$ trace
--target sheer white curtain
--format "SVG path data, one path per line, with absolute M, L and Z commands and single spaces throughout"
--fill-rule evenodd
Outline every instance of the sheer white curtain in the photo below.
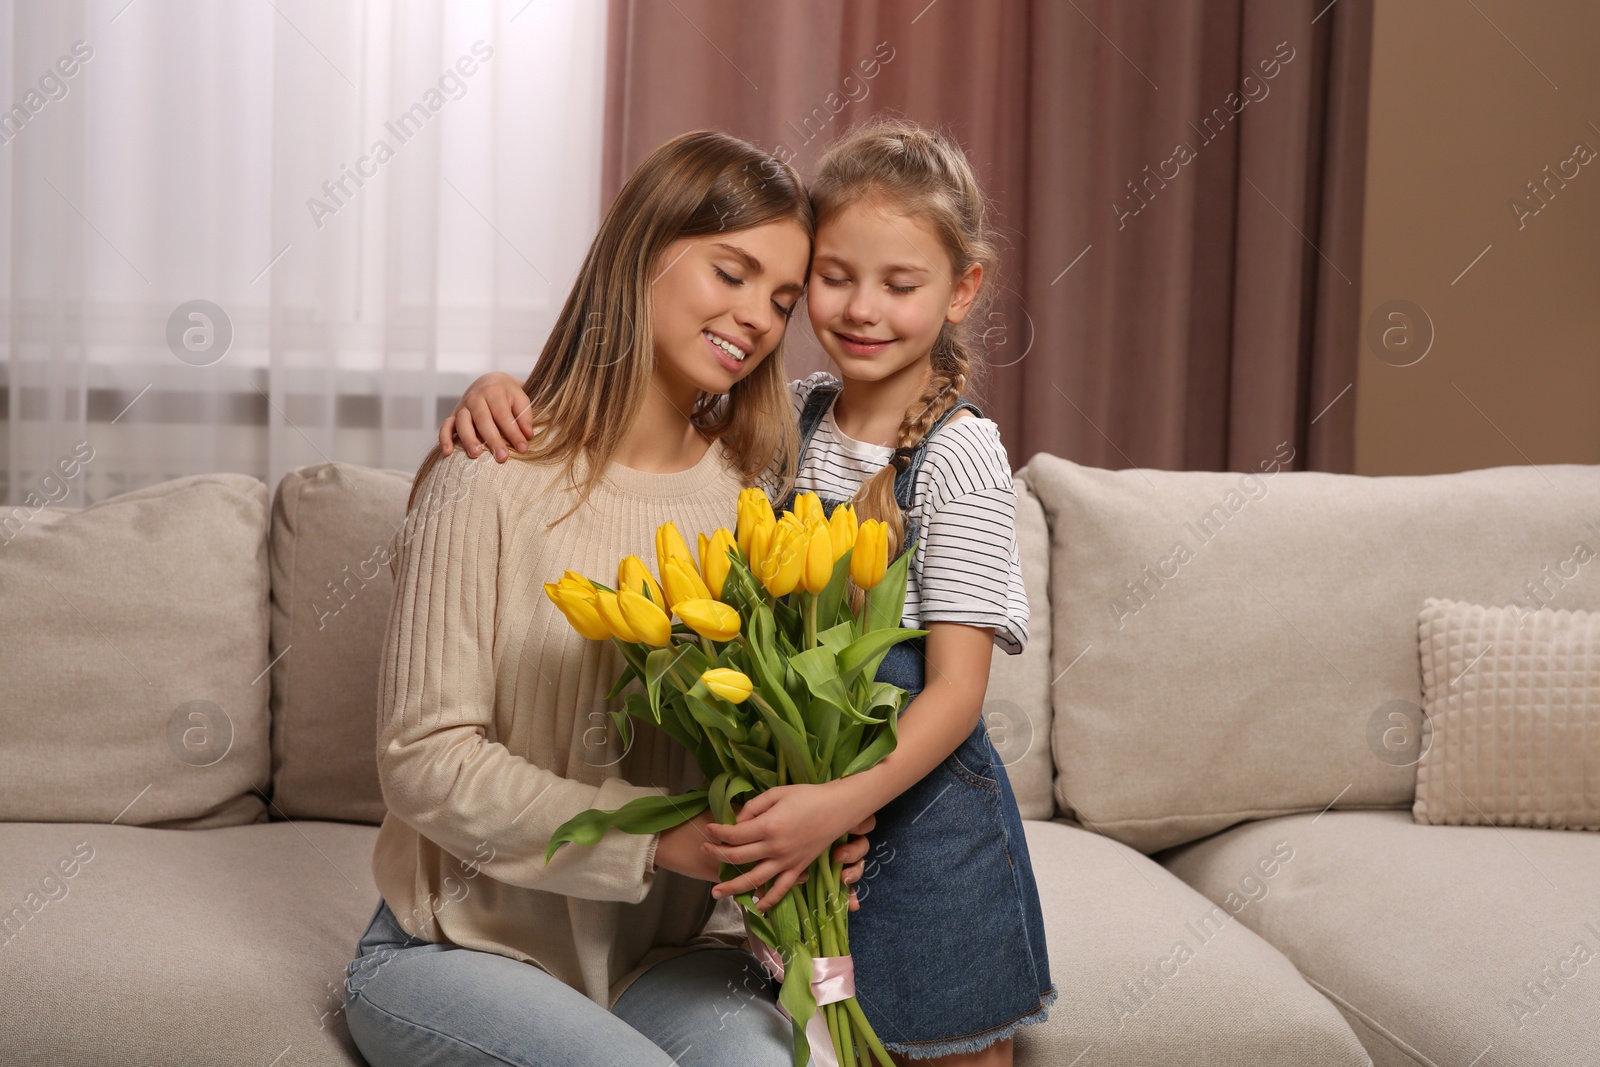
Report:
M 49 503 L 76 507 L 165 479 L 212 470 L 250 473 L 274 487 L 287 470 L 331 459 L 414 471 L 456 395 L 482 370 L 530 368 L 597 227 L 606 4 L 583 0 L 0 0 L 0 297 L 0 496 L 5 516 Z

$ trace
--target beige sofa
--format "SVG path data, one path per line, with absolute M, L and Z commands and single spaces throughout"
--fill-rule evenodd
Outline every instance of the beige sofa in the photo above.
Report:
M 1062 993 L 1047 1022 L 1018 1035 L 1019 1067 L 1186 1065 L 1575 1065 L 1600 1063 L 1600 964 L 1565 973 L 1573 943 L 1600 944 L 1600 837 L 1582 832 L 1416 824 L 1411 813 L 1419 741 L 1393 715 L 1420 704 L 1416 615 L 1428 595 L 1490 604 L 1514 602 L 1600 520 L 1600 468 L 1550 465 L 1384 480 L 1263 469 L 1262 474 L 1098 470 L 1039 455 L 1019 475 L 1024 568 L 1033 615 L 1029 650 L 994 662 L 986 717 L 1022 807 L 1045 910 L 1052 975 Z M 339 463 L 297 469 L 275 491 L 244 475 L 198 475 L 127 493 L 78 512 L 25 507 L 0 522 L 0 1064 L 300 1066 L 360 1063 L 342 1018 L 346 963 L 377 902 L 368 859 L 384 806 L 373 762 L 375 674 L 393 586 L 385 560 L 399 531 L 411 474 Z M 1583 572 L 1557 589 L 1560 607 L 1600 609 L 1600 577 Z

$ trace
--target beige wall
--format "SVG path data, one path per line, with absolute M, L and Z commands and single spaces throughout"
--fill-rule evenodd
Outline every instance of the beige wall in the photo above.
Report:
M 1377 0 L 1362 279 L 1363 324 L 1389 300 L 1410 300 L 1431 318 L 1436 338 L 1421 361 L 1403 368 L 1382 362 L 1363 338 L 1356 387 L 1356 473 L 1376 475 L 1430 473 L 1525 463 L 1600 463 L 1600 59 L 1600 2 L 1585 0 Z M 1539 205 L 1525 185 L 1548 180 L 1547 204 L 1519 224 L 1508 201 Z M 1578 170 L 1563 187 L 1548 175 Z

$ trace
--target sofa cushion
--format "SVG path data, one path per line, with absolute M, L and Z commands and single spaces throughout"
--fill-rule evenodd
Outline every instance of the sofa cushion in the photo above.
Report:
M 360 1067 L 364 1064 L 347 1032 L 342 999 L 347 966 L 380 898 L 369 871 L 375 828 L 300 820 L 211 830 L 173 831 L 82 823 L 0 824 L 0 943 L 0 1002 L 5 1003 L 4 1061 L 8 1064 L 73 1064 L 82 1067 L 141 1065 L 237 1064 Z
M 1425 712 L 1413 815 L 1416 821 L 1431 824 L 1515 826 L 1600 831 L 1600 658 L 1600 613 L 1547 608 L 1531 612 L 1428 598 L 1418 620 Z
M 263 792 L 269 783 L 267 644 L 267 489 L 258 479 L 237 473 L 187 476 L 111 497 L 81 509 L 47 509 L 0 548 L 0 783 L 0 820 L 96 822 L 186 828 L 242 825 L 264 817 Z
M 1326 812 L 1247 824 L 1158 855 L 1167 868 L 1215 901 L 1231 892 L 1257 897 L 1240 915 L 1245 924 L 1282 950 L 1309 981 L 1335 1002 L 1358 1031 L 1379 1065 L 1498 1063 L 1548 1067 L 1600 1062 L 1600 901 L 1593 889 L 1600 880 L 1600 840 L 1590 835 L 1515 828 L 1417 825 L 1408 811 Z M 1294 856 L 1266 880 L 1253 865 L 1279 841 L 1287 842 Z
M 1192 840 L 1244 820 L 1337 808 L 1410 808 L 1420 737 L 1409 736 L 1402 752 L 1385 748 L 1386 728 L 1397 705 L 1419 724 L 1421 693 L 1416 644 L 1418 612 L 1429 595 L 1485 604 L 1532 600 L 1536 580 L 1562 607 L 1600 609 L 1600 582 L 1584 574 L 1564 582 L 1579 542 L 1600 545 L 1591 523 L 1600 513 L 1600 466 L 1500 467 L 1445 475 L 1373 477 L 1282 470 L 1290 451 L 1251 473 L 1097 469 L 1041 454 L 1024 472 L 1044 506 L 1052 534 L 1054 748 L 1061 810 L 1146 852 Z
M 1049 534 L 1041 505 L 1022 477 L 1014 479 L 1018 502 L 1016 518 L 1020 565 L 1029 608 L 1028 640 L 1023 652 L 1011 656 L 996 648 L 991 659 L 991 669 L 983 713 L 987 732 L 1006 771 L 1023 819 L 1049 819 L 1055 814 L 1054 763 L 1050 745 L 1051 720 L 1050 697 L 1051 620 L 1049 600 Z
M 1151 1064 L 1208 1065 L 1212 1067 L 1367 1067 L 1369 1061 L 1356 1035 L 1327 1000 L 1306 984 L 1283 954 L 1144 855 L 1113 840 L 1059 821 L 1024 823 L 1044 915 L 1051 975 L 1060 993 L 1044 1022 L 1017 1031 L 1017 1066 L 1146 1067 Z
M 272 761 L 275 806 L 284 816 L 381 823 L 385 810 L 375 763 L 378 670 L 395 583 L 388 560 L 396 548 L 414 473 L 333 462 L 298 468 L 281 479 L 273 502 L 271 539 Z

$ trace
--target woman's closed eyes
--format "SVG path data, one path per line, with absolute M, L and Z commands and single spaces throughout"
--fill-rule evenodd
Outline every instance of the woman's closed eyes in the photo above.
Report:
M 731 287 L 737 287 L 744 284 L 744 279 L 734 277 L 713 264 L 713 268 L 721 279 Z M 786 306 L 775 300 L 772 305 L 786 319 L 791 317 L 795 310 L 794 305 Z

